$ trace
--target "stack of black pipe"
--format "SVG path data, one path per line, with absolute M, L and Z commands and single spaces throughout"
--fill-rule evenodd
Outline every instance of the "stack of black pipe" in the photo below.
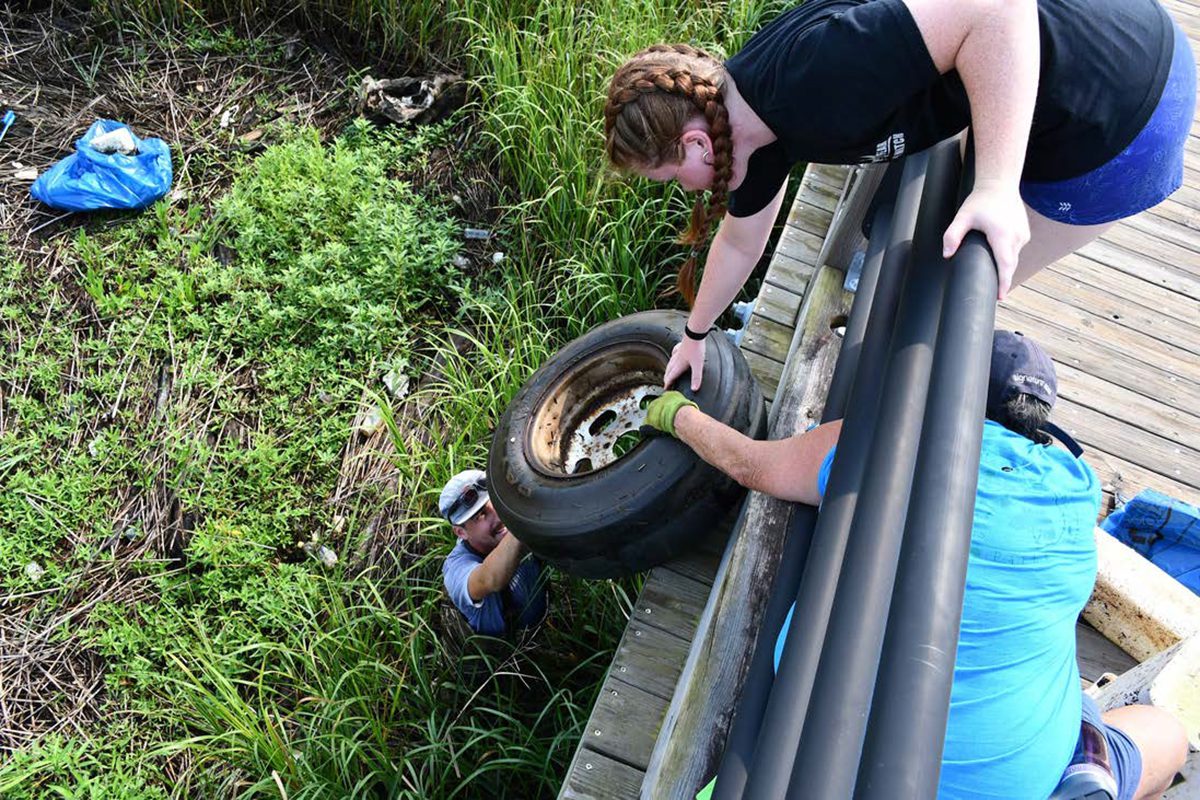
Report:
M 951 262 L 941 258 L 942 236 L 971 178 L 963 175 L 957 138 L 893 166 L 874 205 L 870 246 L 822 419 L 844 419 L 838 450 L 820 510 L 797 507 L 718 775 L 714 798 L 831 800 L 935 797 L 944 738 L 976 488 L 996 294 L 995 265 L 981 235 L 971 233 Z M 794 599 L 794 614 L 776 677 L 772 674 L 775 637 Z

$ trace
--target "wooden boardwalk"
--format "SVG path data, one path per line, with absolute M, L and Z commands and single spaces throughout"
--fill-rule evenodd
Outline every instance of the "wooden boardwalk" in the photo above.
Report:
M 1080 441 L 1111 502 L 1114 494 L 1129 497 L 1148 487 L 1200 505 L 1200 115 L 1196 116 L 1187 145 L 1184 186 L 1158 207 L 1112 227 L 1101 239 L 1043 271 L 998 306 L 997 326 L 1021 330 L 1045 345 L 1057 363 L 1060 397 L 1052 417 Z M 561 789 L 560 798 L 636 798 L 719 564 L 723 543 L 715 540 L 684 560 L 657 568 L 649 574 Z M 846 268 L 849 252 L 844 240 L 831 247 L 827 237 L 845 203 L 847 185 L 861 175 L 848 167 L 812 166 L 806 171 L 740 345 L 769 402 L 775 397 L 806 290 L 819 265 Z M 1089 679 L 1130 666 L 1133 661 L 1085 625 L 1079 630 L 1081 673 Z M 1200 0 L 1163 2 L 1200 52 Z M 1192 781 L 1167 796 L 1185 797 Z
M 1195 116 L 1186 151 L 1184 186 L 1159 206 L 1113 227 L 1102 238 L 1039 273 L 999 306 L 996 324 L 1029 333 L 1045 345 L 1057 364 L 1060 396 L 1052 417 L 1079 440 L 1108 492 L 1115 490 L 1128 498 L 1147 486 L 1194 504 L 1200 504 L 1200 117 Z M 1164 4 L 1189 36 L 1194 52 L 1200 52 L 1200 3 L 1169 0 Z
M 653 569 L 648 575 L 598 697 L 561 790 L 559 798 L 637 798 L 656 738 L 670 703 L 721 558 L 725 541 L 710 541 L 687 558 Z M 769 403 L 774 399 L 806 290 L 849 173 L 843 166 L 808 169 L 766 276 L 740 345 Z

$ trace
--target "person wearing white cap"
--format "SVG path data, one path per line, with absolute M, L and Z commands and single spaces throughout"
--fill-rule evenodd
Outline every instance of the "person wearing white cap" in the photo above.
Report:
M 546 609 L 546 596 L 541 564 L 536 557 L 525 558 L 528 551 L 509 531 L 493 507 L 488 494 L 485 473 L 480 470 L 466 470 L 453 476 L 444 487 L 439 498 L 439 512 L 451 525 L 458 540 L 443 565 L 444 584 L 451 599 L 475 632 L 493 636 L 503 636 L 541 621 Z

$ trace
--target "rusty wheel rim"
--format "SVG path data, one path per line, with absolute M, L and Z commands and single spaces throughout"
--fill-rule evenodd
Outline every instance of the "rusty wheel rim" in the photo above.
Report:
M 663 392 L 661 383 L 667 357 L 660 349 L 646 344 L 627 343 L 601 349 L 571 366 L 544 394 L 533 413 L 527 439 L 527 456 L 532 467 L 548 476 L 558 478 L 580 477 L 603 469 L 629 455 L 643 440 L 637 429 L 644 423 L 646 405 Z

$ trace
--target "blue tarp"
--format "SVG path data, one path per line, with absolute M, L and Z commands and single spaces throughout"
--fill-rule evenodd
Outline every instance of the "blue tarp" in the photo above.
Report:
M 1147 488 L 1104 520 L 1101 526 L 1104 530 L 1134 549 L 1195 593 L 1200 595 L 1200 508 Z

